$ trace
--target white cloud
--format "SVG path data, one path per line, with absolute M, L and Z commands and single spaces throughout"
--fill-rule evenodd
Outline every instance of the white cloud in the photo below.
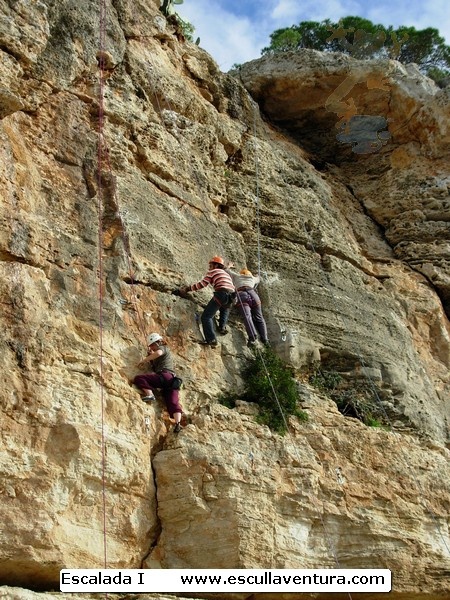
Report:
M 402 25 L 407 26 L 412 26 L 419 30 L 431 27 L 438 29 L 441 35 L 446 39 L 446 43 L 450 45 L 450 12 L 448 9 L 448 0 L 430 0 L 426 3 L 421 0 L 398 0 L 394 2 L 390 2 L 387 0 L 382 0 L 372 7 L 368 7 L 366 12 L 367 18 L 376 23 L 380 23 L 397 27 Z
M 210 53 L 223 71 L 229 70 L 234 63 L 242 63 L 259 57 L 262 48 L 270 43 L 269 36 L 274 30 L 308 20 L 321 21 L 327 18 L 336 22 L 341 18 L 349 15 L 365 17 L 376 23 L 397 27 L 400 25 L 413 26 L 419 29 L 435 26 L 450 45 L 450 12 L 447 8 L 447 0 L 430 0 L 426 3 L 421 0 L 331 0 L 263 0 L 259 2 L 243 0 L 240 5 L 240 16 L 231 12 L 234 3 L 226 0 L 186 0 L 183 4 L 176 7 L 181 16 L 192 23 L 196 29 L 193 37 L 200 37 L 200 46 Z
M 278 0 L 277 4 L 271 13 L 272 18 L 278 21 L 285 21 L 284 26 L 288 26 L 303 21 L 321 21 L 327 18 L 333 21 L 339 20 L 339 18 L 350 15 L 358 15 L 361 11 L 360 3 L 356 0 L 306 0 L 299 2 L 296 0 Z
M 259 57 L 262 46 L 267 44 L 266 36 L 256 22 L 248 17 L 237 16 L 217 6 L 212 11 L 210 4 L 207 0 L 198 0 L 194 3 L 190 2 L 176 7 L 182 18 L 191 22 L 195 27 L 194 38 L 200 37 L 200 46 L 206 50 L 216 61 L 223 72 L 229 70 L 234 63 L 242 63 Z
M 296 21 L 296 17 L 299 12 L 299 8 L 297 0 L 279 0 L 276 5 L 271 12 L 271 17 L 275 20 L 283 20 L 283 21 L 291 19 L 293 25 Z

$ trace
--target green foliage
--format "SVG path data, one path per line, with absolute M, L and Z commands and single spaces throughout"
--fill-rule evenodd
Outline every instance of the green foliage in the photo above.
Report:
M 450 75 L 450 46 L 445 45 L 445 40 L 436 28 L 428 28 L 423 30 L 402 26 L 395 29 L 391 26 L 386 27 L 380 24 L 374 24 L 370 20 L 355 16 L 348 16 L 335 23 L 327 19 L 320 22 L 305 21 L 287 28 L 279 29 L 272 33 L 270 46 L 263 48 L 262 54 L 270 54 L 308 48 L 331 52 L 341 52 L 359 59 L 386 57 L 395 58 L 403 63 L 415 62 L 425 74 L 436 75 L 436 68 L 439 72 L 440 81 Z
M 385 416 L 377 400 L 375 393 L 370 387 L 359 384 L 353 385 L 349 389 L 348 384 L 340 374 L 333 370 L 326 371 L 318 370 L 309 377 L 309 381 L 311 385 L 327 394 L 336 404 L 339 411 L 345 416 L 350 416 L 358 419 L 368 426 L 375 427 L 385 427 Z
M 287 418 L 292 414 L 304 422 L 308 417 L 306 413 L 298 409 L 298 391 L 292 372 L 274 352 L 271 348 L 266 348 L 261 352 L 257 352 L 247 366 L 244 373 L 244 379 L 246 387 L 243 398 L 247 401 L 258 403 L 260 411 L 257 422 L 267 425 L 273 430 L 282 435 L 287 431 Z
M 300 47 L 301 39 L 301 35 L 295 26 L 289 28 L 279 29 L 275 31 L 270 35 L 271 43 L 270 47 L 263 48 L 261 52 L 262 54 L 283 52 L 296 50 Z
M 219 403 L 226 407 L 231 409 L 235 408 L 236 404 L 236 400 L 239 398 L 234 394 L 232 394 L 227 392 L 222 394 L 217 398 L 217 399 Z
M 367 419 L 366 425 L 371 427 L 384 429 L 388 429 L 382 422 L 381 420 L 374 418 L 373 419 L 372 417 Z
M 243 394 L 237 395 L 229 393 L 222 394 L 218 399 L 221 404 L 229 408 L 234 408 L 236 400 L 240 399 L 258 404 L 259 408 L 259 413 L 257 417 L 258 422 L 267 426 L 281 435 L 285 435 L 287 428 L 287 420 L 290 415 L 296 416 L 301 422 L 308 421 L 308 414 L 298 408 L 298 395 L 297 386 L 291 370 L 283 362 L 270 348 L 265 348 L 262 352 L 258 351 L 248 363 L 244 371 L 243 376 L 245 383 L 245 389 Z
M 383 25 L 375 25 L 366 19 L 351 16 L 341 19 L 338 24 L 326 19 L 321 22 L 305 21 L 287 28 L 277 30 L 271 34 L 271 46 L 262 49 L 262 54 L 272 53 L 303 48 L 309 48 L 322 51 L 341 52 L 353 55 L 357 58 L 373 57 L 375 51 L 381 48 L 386 38 L 386 31 Z
M 450 77 L 450 70 L 440 69 L 436 67 L 432 67 L 427 71 L 427 76 L 434 80 L 437 85 L 442 88 L 449 84 Z
M 330 22 L 328 18 L 320 23 L 317 23 L 313 21 L 306 21 L 302 22 L 296 27 L 300 35 L 300 48 L 309 48 L 319 50 L 321 50 L 327 46 L 327 41 L 330 36 L 330 32 L 329 28 Z M 330 45 L 330 52 L 332 47 Z
M 194 40 L 193 36 L 195 28 L 190 22 L 183 20 L 180 16 L 175 10 L 174 5 L 178 5 L 183 4 L 184 0 L 162 0 L 160 5 L 160 9 L 163 14 L 167 17 L 174 17 L 185 39 L 191 42 L 195 41 Z M 195 43 L 198 45 L 200 43 L 200 39 L 198 37 Z
M 377 427 L 382 427 L 385 425 L 384 420 L 384 415 L 371 391 L 360 387 L 341 391 L 337 393 L 333 393 L 331 396 L 336 403 L 339 411 L 345 416 L 350 416 L 358 419 L 368 426 Z
M 325 371 L 317 370 L 309 377 L 309 381 L 312 386 L 322 391 L 326 391 L 333 390 L 341 383 L 342 379 L 341 375 L 335 371 Z
M 190 22 L 186 21 L 185 21 L 176 13 L 176 17 L 180 28 L 182 32 L 185 39 L 191 42 L 195 41 L 194 40 L 193 36 L 195 29 L 195 28 Z M 200 39 L 198 38 L 196 42 L 197 46 L 200 42 Z
M 396 33 L 408 38 L 401 46 L 398 58 L 401 62 L 406 63 L 415 62 L 426 72 L 433 67 L 441 69 L 446 69 L 450 68 L 450 47 L 445 45 L 445 39 L 439 35 L 438 29 L 429 28 L 419 31 L 412 27 L 399 27 Z

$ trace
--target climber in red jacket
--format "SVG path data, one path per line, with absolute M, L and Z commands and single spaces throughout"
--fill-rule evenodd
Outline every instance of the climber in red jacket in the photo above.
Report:
M 201 320 L 205 341 L 200 343 L 214 347 L 218 344 L 215 335 L 213 319 L 218 310 L 219 312 L 218 334 L 224 335 L 229 332 L 226 327 L 228 320 L 230 311 L 235 295 L 235 288 L 233 284 L 231 276 L 225 270 L 224 258 L 215 255 L 209 262 L 209 270 L 201 281 L 180 289 L 179 292 L 183 295 L 190 291 L 196 291 L 210 285 L 214 288 L 214 293 L 212 298 L 201 315 Z

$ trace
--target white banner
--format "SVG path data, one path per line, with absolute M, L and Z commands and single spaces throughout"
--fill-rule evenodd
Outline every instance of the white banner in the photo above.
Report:
M 167 593 L 190 592 L 328 592 L 389 592 L 391 588 L 391 571 L 386 569 L 167 569 L 62 569 L 60 573 L 60 592 L 128 592 L 133 593 L 146 592 Z

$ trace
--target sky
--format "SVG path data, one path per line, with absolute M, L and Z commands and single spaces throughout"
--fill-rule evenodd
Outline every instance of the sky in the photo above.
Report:
M 412 26 L 419 30 L 429 27 L 435 27 L 450 46 L 450 11 L 447 0 L 358 0 L 184 0 L 182 4 L 174 6 L 176 10 L 183 19 L 188 21 L 195 27 L 194 38 L 200 37 L 200 46 L 212 55 L 222 71 L 226 72 L 236 63 L 243 63 L 260 57 L 262 48 L 270 45 L 270 34 L 277 29 L 291 26 L 302 21 L 322 21 L 328 17 L 333 23 L 346 16 L 359 16 L 387 26 Z

